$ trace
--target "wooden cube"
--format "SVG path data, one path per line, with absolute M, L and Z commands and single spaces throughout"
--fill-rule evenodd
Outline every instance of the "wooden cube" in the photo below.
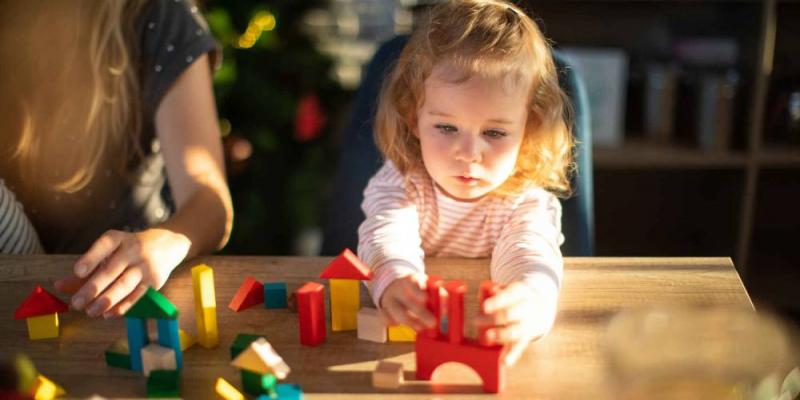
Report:
M 380 311 L 374 308 L 361 308 L 357 315 L 358 339 L 381 343 L 385 343 L 387 340 L 387 328 L 385 323 L 381 317 Z
M 141 351 L 143 372 L 144 372 L 145 376 L 149 376 L 150 372 L 154 370 L 177 370 L 176 356 L 174 350 L 157 344 L 152 343 L 143 347 Z
M 382 361 L 378 363 L 372 375 L 372 385 L 377 388 L 385 388 L 394 389 L 399 387 L 403 382 L 403 368 L 402 364 L 394 362 Z

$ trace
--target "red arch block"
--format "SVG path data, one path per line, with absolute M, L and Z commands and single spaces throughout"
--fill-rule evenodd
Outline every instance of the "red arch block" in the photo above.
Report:
M 430 380 L 433 373 L 438 366 L 448 362 L 457 362 L 471 367 L 482 379 L 484 392 L 491 393 L 498 393 L 504 388 L 504 365 L 501 360 L 504 346 L 482 346 L 471 340 L 465 340 L 461 343 L 455 344 L 445 340 L 438 340 L 422 335 L 417 335 L 415 348 L 416 352 L 416 378 L 422 380 Z

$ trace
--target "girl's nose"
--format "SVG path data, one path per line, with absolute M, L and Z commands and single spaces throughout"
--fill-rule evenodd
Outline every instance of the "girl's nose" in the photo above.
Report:
M 463 162 L 472 163 L 481 161 L 481 152 L 479 140 L 472 135 L 467 134 L 465 135 L 460 135 L 459 139 L 456 145 L 457 146 L 456 153 L 456 159 Z

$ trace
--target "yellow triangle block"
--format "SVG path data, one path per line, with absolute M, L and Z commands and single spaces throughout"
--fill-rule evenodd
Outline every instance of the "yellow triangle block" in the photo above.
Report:
M 216 381 L 215 386 L 215 390 L 217 394 L 221 397 L 226 400 L 244 400 L 244 396 L 233 386 L 223 378 L 219 377 Z
M 179 329 L 179 335 L 181 351 L 184 351 L 194 345 L 196 341 L 195 342 L 195 337 L 181 329 Z
M 61 387 L 50 380 L 41 374 L 37 376 L 32 392 L 34 400 L 51 400 L 61 396 L 65 395 L 65 390 Z

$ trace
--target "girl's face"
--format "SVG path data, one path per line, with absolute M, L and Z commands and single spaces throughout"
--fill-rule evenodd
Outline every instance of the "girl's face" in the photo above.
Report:
M 453 83 L 440 78 L 445 71 L 435 68 L 424 84 L 424 102 L 419 111 L 415 135 L 420 139 L 422 158 L 427 171 L 439 187 L 450 197 L 460 200 L 477 200 L 502 185 L 513 174 L 528 118 L 526 104 L 528 85 L 511 85 L 501 79 L 491 79 L 474 76 L 465 82 Z

